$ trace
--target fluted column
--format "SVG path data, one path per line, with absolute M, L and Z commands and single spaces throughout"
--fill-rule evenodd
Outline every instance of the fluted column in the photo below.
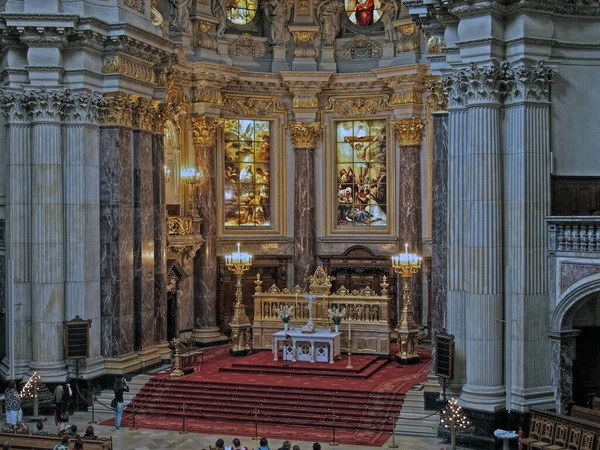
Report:
M 5 139 L 2 143 L 5 152 L 6 212 L 5 247 L 7 268 L 12 264 L 12 280 L 7 278 L 7 295 L 6 302 L 8 327 L 13 327 L 7 338 L 7 360 L 3 361 L 3 371 L 8 379 L 12 373 L 17 379 L 28 373 L 32 352 L 31 325 L 31 257 L 30 253 L 31 207 L 31 157 L 30 126 L 26 113 L 27 100 L 22 93 L 0 90 L 0 109 L 6 120 Z M 12 289 L 8 288 L 12 283 Z
M 505 392 L 503 370 L 503 356 L 504 278 L 502 222 L 502 175 L 499 88 L 503 71 L 493 65 L 466 69 L 468 102 L 467 166 L 468 180 L 467 188 L 468 210 L 464 212 L 470 217 L 470 223 L 466 230 L 466 248 L 467 252 L 466 271 L 467 288 L 466 303 L 466 328 L 467 378 L 461 397 L 467 408 L 491 412 L 505 408 Z
M 506 272 L 506 312 L 507 360 L 514 361 L 506 367 L 506 376 L 510 399 L 509 409 L 525 413 L 530 405 L 553 405 L 550 374 L 548 341 L 546 333 L 550 316 L 549 312 L 545 217 L 550 214 L 550 175 L 551 171 L 550 136 L 550 85 L 557 70 L 541 63 L 534 66 L 520 64 L 507 70 L 506 96 L 504 105 L 504 213 Z M 534 314 L 536 318 L 536 327 L 524 327 Z
M 202 235 L 204 239 L 204 243 L 194 261 L 194 328 L 193 335 L 195 340 L 203 343 L 221 340 L 222 337 L 217 326 L 217 220 L 216 177 L 215 145 L 217 129 L 220 125 L 220 121 L 206 116 L 192 118 L 192 127 L 196 168 L 203 174 L 196 188 L 200 201 L 200 215 L 203 220 L 202 225 Z
M 295 149 L 295 176 L 297 181 L 295 185 L 294 196 L 294 261 L 295 283 L 303 287 L 307 285 L 307 278 L 312 275 L 316 268 L 316 226 L 315 222 L 314 151 L 320 131 L 320 123 L 316 122 L 305 123 L 301 122 L 291 122 L 290 127 L 291 139 Z
M 399 138 L 400 150 L 399 154 L 400 164 L 400 184 L 398 200 L 399 224 L 399 236 L 401 244 L 408 243 L 411 253 L 421 254 L 421 228 L 422 224 L 421 215 L 421 193 L 420 158 L 421 146 L 424 130 L 424 122 L 421 118 L 414 118 L 395 120 L 394 125 Z M 417 324 L 422 324 L 422 293 L 421 270 L 409 280 L 414 317 Z
M 63 129 L 64 141 L 64 175 L 65 255 L 65 320 L 72 320 L 75 316 L 92 320 L 92 326 L 89 331 L 89 352 L 91 360 L 86 363 L 86 376 L 92 376 L 103 369 L 101 358 L 101 339 L 100 284 L 99 256 L 100 252 L 99 183 L 99 109 L 103 102 L 102 96 L 81 93 L 69 95 L 66 101 Z
M 62 138 L 61 121 L 62 91 L 40 90 L 25 91 L 30 100 L 30 114 L 32 119 L 31 146 L 31 185 L 31 294 L 36 303 L 32 307 L 32 337 L 33 347 L 31 368 L 47 381 L 57 381 L 64 380 L 66 375 L 63 347 L 63 321 L 65 317 L 65 260 L 64 255 L 65 235 Z

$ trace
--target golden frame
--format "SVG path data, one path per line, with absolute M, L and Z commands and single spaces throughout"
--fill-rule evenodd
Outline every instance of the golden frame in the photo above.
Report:
M 391 122 L 393 118 L 391 114 L 360 116 L 340 116 L 336 114 L 327 114 L 327 125 L 324 131 L 324 186 L 324 190 L 326 202 L 325 207 L 324 236 L 359 235 L 376 235 L 393 238 L 395 236 L 397 212 L 395 206 L 397 169 L 396 164 L 396 152 L 391 150 L 396 148 L 395 134 L 392 129 Z M 386 165 L 388 172 L 387 222 L 385 227 L 349 227 L 341 228 L 336 226 L 337 208 L 336 198 L 337 190 L 333 188 L 337 184 L 336 157 L 337 159 L 336 127 L 337 123 L 345 121 L 352 121 L 355 120 L 365 121 L 374 120 L 386 120 Z
M 256 114 L 252 115 L 230 114 L 225 111 L 222 115 L 222 119 L 259 120 L 270 122 L 271 148 L 271 171 L 272 175 L 270 191 L 272 210 L 271 223 L 270 227 L 225 227 L 224 218 L 224 204 L 223 200 L 224 192 L 224 180 L 222 175 L 225 169 L 223 128 L 219 129 L 217 140 L 217 147 L 216 169 L 218 176 L 216 184 L 217 188 L 218 208 L 219 237 L 278 236 L 285 236 L 286 226 L 285 218 L 286 210 L 286 196 L 285 192 L 286 174 L 285 170 L 286 164 L 285 132 L 287 111 L 285 109 L 273 108 L 273 114 L 261 116 Z M 234 100 L 252 101 L 258 99 L 242 96 Z M 259 101 L 272 101 L 272 97 L 260 97 Z

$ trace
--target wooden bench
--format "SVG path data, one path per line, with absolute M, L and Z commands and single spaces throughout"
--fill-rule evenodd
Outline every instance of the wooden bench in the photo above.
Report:
M 62 441 L 62 436 L 54 435 L 45 436 L 26 433 L 19 433 L 4 431 L 0 432 L 0 443 L 7 441 L 11 442 L 12 449 L 35 450 L 51 450 Z M 107 438 L 100 438 L 97 440 L 87 440 L 81 439 L 84 444 L 84 450 L 112 450 L 112 437 Z M 72 437 L 68 448 L 72 449 L 77 439 Z
M 590 422 L 596 423 L 600 425 L 600 410 L 591 409 L 579 406 L 574 405 L 571 409 L 571 417 L 584 420 Z

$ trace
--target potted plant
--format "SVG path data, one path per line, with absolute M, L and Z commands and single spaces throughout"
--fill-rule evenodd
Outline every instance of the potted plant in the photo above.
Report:
M 344 317 L 346 313 L 346 309 L 344 308 L 340 310 L 339 308 L 335 307 L 336 308 L 332 308 L 328 309 L 328 313 L 330 320 L 334 323 L 336 332 L 339 332 L 339 325 Z

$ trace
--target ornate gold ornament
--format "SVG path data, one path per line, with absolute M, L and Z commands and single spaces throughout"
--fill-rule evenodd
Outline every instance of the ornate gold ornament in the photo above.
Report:
M 403 90 L 394 92 L 391 100 L 391 104 L 395 105 L 402 104 L 422 104 L 422 91 L 413 90 L 409 89 L 410 90 Z
M 313 149 L 316 147 L 316 143 L 320 132 L 320 123 L 318 122 L 307 123 L 303 122 L 290 122 L 289 126 L 291 134 L 291 139 L 293 144 L 296 148 Z
M 342 96 L 329 98 L 329 104 L 326 110 L 328 112 L 332 112 L 344 116 L 354 116 L 375 115 L 385 110 L 389 110 L 388 99 L 388 95 L 378 95 L 380 96 L 365 97 L 348 97 Z
M 365 35 L 359 34 L 352 41 L 345 49 L 343 55 L 343 59 L 379 58 L 381 55 L 381 51 L 378 46 L 374 43 Z
M 234 94 L 225 94 L 222 109 L 237 115 L 246 116 L 256 116 L 260 117 L 270 115 L 274 112 L 280 112 L 285 111 L 285 107 L 278 104 L 277 101 L 277 97 L 261 97 L 249 97 L 244 95 Z
M 156 79 L 154 69 L 153 67 L 144 65 L 138 62 L 133 61 L 117 55 L 111 57 L 105 58 L 102 67 L 102 73 L 118 73 L 150 83 L 155 83 Z
M 314 38 L 316 32 L 312 31 L 293 31 L 294 45 L 294 57 L 307 58 L 316 58 L 316 51 L 314 45 Z
M 447 111 L 448 105 L 448 99 L 443 87 L 443 83 L 441 79 L 436 80 L 430 80 L 426 81 L 426 86 L 430 93 L 427 99 L 427 103 L 430 107 L 431 113 L 442 112 Z
M 222 97 L 221 92 L 222 82 L 218 81 L 210 80 L 199 80 L 194 82 L 193 93 L 193 97 L 192 99 L 194 103 L 200 102 L 204 103 L 221 104 L 222 102 Z
M 413 23 L 409 24 L 402 25 L 397 28 L 398 30 L 399 39 L 396 45 L 396 50 L 399 52 L 407 52 L 412 51 L 419 50 L 420 44 L 420 37 L 419 28 Z
M 416 146 L 421 145 L 424 131 L 424 121 L 419 118 L 414 117 L 406 119 L 402 119 L 392 122 L 399 136 L 400 145 L 411 145 Z
M 302 16 L 309 16 L 310 14 L 310 9 L 309 11 L 310 5 L 310 0 L 298 0 L 298 10 L 297 15 Z
M 132 95 L 131 98 L 133 102 L 132 107 L 132 128 L 150 131 L 154 129 L 155 116 L 157 112 L 157 105 L 155 101 Z
M 315 95 L 308 94 L 310 95 L 294 95 L 292 105 L 294 109 L 314 109 L 318 107 L 318 100 Z
M 310 293 L 318 295 L 329 295 L 332 286 L 331 281 L 335 280 L 335 277 L 327 275 L 322 266 L 318 266 L 313 275 L 308 278 L 310 289 Z
M 208 21 L 196 20 L 194 28 L 194 46 L 198 48 L 215 49 L 217 48 L 217 43 L 213 32 L 214 24 Z
M 141 13 L 145 13 L 145 0 L 125 0 L 124 3 L 125 6 L 135 10 Z
M 263 57 L 265 52 L 261 45 L 256 42 L 250 34 L 244 33 L 236 39 L 230 44 L 228 48 L 228 52 L 229 56 L 242 57 L 246 57 L 259 58 Z
M 184 216 L 170 216 L 168 219 L 168 235 L 192 235 L 194 232 L 193 222 L 192 217 Z
M 101 113 L 101 124 L 104 125 L 131 126 L 132 124 L 133 109 L 135 100 L 125 93 L 121 91 L 105 94 L 105 107 Z
M 217 129 L 222 126 L 223 122 L 219 119 L 211 118 L 206 116 L 192 117 L 192 132 L 194 144 L 209 146 L 215 144 L 216 133 Z
M 428 52 L 433 55 L 443 53 L 443 49 L 444 49 L 446 45 L 443 36 L 435 35 L 429 37 L 427 44 L 428 48 Z

